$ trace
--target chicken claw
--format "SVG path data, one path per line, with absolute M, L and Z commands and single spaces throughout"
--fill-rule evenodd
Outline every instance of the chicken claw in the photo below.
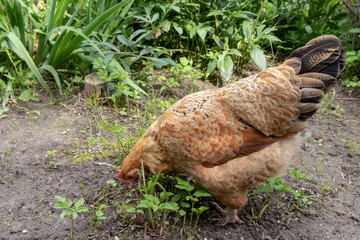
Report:
M 223 216 L 224 214 L 224 218 L 220 219 L 220 221 L 216 224 L 219 226 L 224 226 L 229 223 L 236 223 L 241 224 L 244 222 L 238 218 L 237 214 L 238 210 L 236 209 L 227 208 L 227 210 L 226 211 L 220 207 L 217 203 L 213 202 L 210 203 L 213 205 Z

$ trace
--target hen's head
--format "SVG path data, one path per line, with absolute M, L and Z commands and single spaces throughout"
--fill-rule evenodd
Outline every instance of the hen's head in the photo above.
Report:
M 164 150 L 158 143 L 158 137 L 156 123 L 155 121 L 154 123 L 135 145 L 131 151 L 123 161 L 120 168 L 116 171 L 118 172 L 117 177 L 125 184 L 130 188 L 133 183 L 138 181 L 140 169 L 143 167 L 144 174 L 146 175 L 150 173 L 155 174 L 159 172 L 166 172 L 171 168 L 165 158 L 166 154 Z
M 128 186 L 128 188 L 131 188 L 132 183 L 137 182 L 139 177 L 139 170 L 140 169 L 136 168 L 131 170 L 126 174 L 124 176 L 121 169 L 117 169 L 117 176 L 122 182 L 124 184 Z

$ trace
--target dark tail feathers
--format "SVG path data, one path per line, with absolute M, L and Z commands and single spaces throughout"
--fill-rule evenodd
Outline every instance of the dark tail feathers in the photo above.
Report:
M 329 75 L 335 78 L 341 73 L 345 67 L 346 54 L 342 45 L 340 41 L 336 36 L 330 35 L 324 35 L 311 40 L 304 46 L 297 49 L 290 54 L 289 58 L 296 57 L 301 59 L 301 68 L 299 74 L 314 72 L 317 73 L 321 73 Z
M 324 35 L 311 40 L 304 46 L 297 49 L 292 53 L 290 54 L 289 58 L 298 58 L 301 62 L 298 75 L 301 81 L 301 101 L 295 106 L 299 109 L 300 113 L 299 119 L 303 121 L 311 117 L 320 106 L 322 100 L 325 94 L 335 82 L 336 79 L 344 69 L 346 56 L 344 49 L 339 39 L 332 35 Z

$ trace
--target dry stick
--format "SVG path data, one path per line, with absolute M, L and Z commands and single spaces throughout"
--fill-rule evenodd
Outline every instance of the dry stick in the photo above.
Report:
M 352 14 L 354 17 L 354 23 L 350 17 L 350 20 L 355 28 L 358 28 L 359 26 L 359 15 L 358 17 L 360 10 L 360 1 L 358 0 L 357 3 L 357 13 L 355 13 L 353 9 L 352 9 L 350 5 L 347 1 L 348 0 L 343 0 L 344 5 L 345 5 L 351 15 Z M 352 44 L 352 51 L 354 48 L 355 42 L 358 35 L 359 35 L 358 33 L 354 33 L 353 35 Z
M 338 100 L 351 100 L 360 101 L 360 98 L 335 98 Z

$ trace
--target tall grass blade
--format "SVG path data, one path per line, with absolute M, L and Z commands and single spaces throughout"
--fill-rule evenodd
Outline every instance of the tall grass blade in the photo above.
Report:
M 63 40 L 66 34 L 66 30 L 63 30 L 60 35 L 57 39 L 54 45 L 51 50 L 48 59 L 45 61 L 52 66 L 53 60 L 57 52 L 57 50 L 62 51 L 63 47 L 62 49 L 61 44 L 63 44 L 65 48 L 67 41 Z M 65 26 L 70 26 L 79 10 L 81 9 L 82 3 L 80 2 L 76 5 L 75 9 L 76 9 L 72 15 L 67 22 Z M 69 39 L 70 41 L 70 38 Z
M 50 95 L 56 99 L 56 97 L 47 84 L 41 75 L 32 59 L 24 46 L 17 36 L 12 32 L 11 32 L 7 34 L 7 39 L 8 39 L 11 46 L 11 50 L 16 49 L 16 51 L 14 51 L 20 58 L 24 60 L 38 81 L 47 91 Z
M 88 36 L 107 19 L 120 9 L 125 5 L 131 2 L 133 0 L 124 0 L 107 10 L 103 13 L 97 17 L 88 25 L 84 28 L 82 32 L 84 34 L 80 34 L 73 39 L 61 53 L 58 57 L 56 56 L 55 56 L 53 65 L 55 68 L 63 61 L 68 58 L 71 54 L 82 42 L 85 38 L 84 36 Z
M 52 34 L 60 30 L 67 30 L 76 33 L 84 39 L 93 47 L 98 51 L 100 55 L 104 56 L 102 52 L 96 44 L 81 31 L 81 29 L 77 29 L 73 27 L 69 26 L 60 26 L 55 28 L 47 34 L 46 39 L 49 39 Z M 69 56 L 65 56 L 63 53 L 59 55 L 60 56 L 56 59 L 56 57 L 53 64 L 56 66 L 58 66 L 59 61 L 63 62 L 65 60 L 63 59 L 69 58 Z M 70 54 L 74 51 L 72 51 L 68 53 Z M 61 58 L 62 55 L 64 58 Z M 57 55 L 54 57 L 59 56 Z M 75 50 L 75 49 L 76 48 L 72 49 Z M 66 51 L 66 49 L 63 50 Z M 60 52 L 59 50 L 58 52 Z M 62 52 L 64 51 L 60 51 Z M 71 46 L 71 43 L 70 44 Z
M 39 68 L 39 69 L 43 69 L 46 70 L 51 73 L 54 78 L 57 85 L 59 89 L 61 95 L 62 93 L 62 89 L 60 79 L 58 74 L 56 70 L 50 65 L 44 65 Z

